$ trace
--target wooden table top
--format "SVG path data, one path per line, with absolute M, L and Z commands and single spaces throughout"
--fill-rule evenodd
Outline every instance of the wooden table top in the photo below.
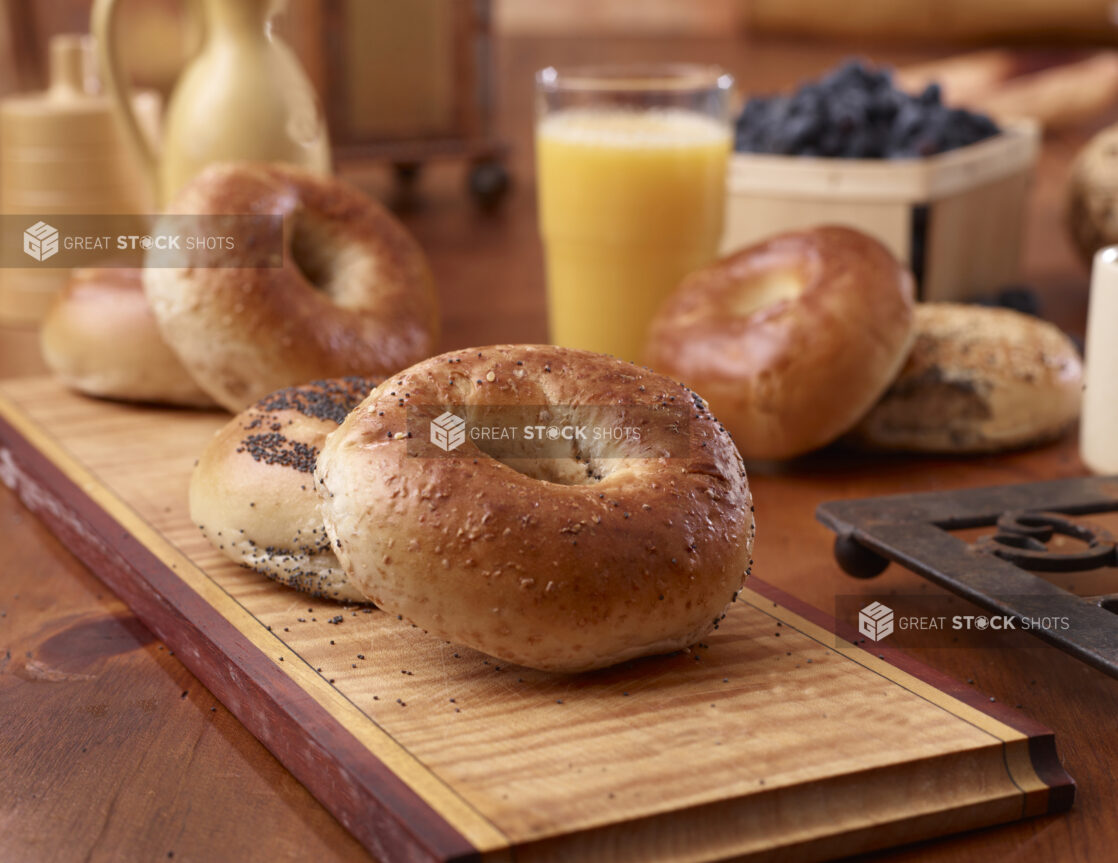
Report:
M 270 861 L 278 859 L 369 860 L 367 853 L 105 588 L 6 489 L 0 492 L 0 859 L 38 861 L 145 859 Z M 402 215 L 430 256 L 442 295 L 446 349 L 503 341 L 543 341 L 546 334 L 542 266 L 531 177 L 531 70 L 550 63 L 674 58 L 723 63 L 749 91 L 775 89 L 816 74 L 851 52 L 849 46 L 750 45 L 730 40 L 519 40 L 500 44 L 501 129 L 513 144 L 514 193 L 500 212 L 479 216 L 462 191 L 462 166 L 437 166 L 426 172 Z M 1014 649 L 983 651 L 953 646 L 947 633 L 941 641 L 909 652 L 930 665 L 1035 718 L 1055 730 L 1064 765 L 1080 785 L 1074 811 L 876 855 L 891 860 L 952 861 L 1108 860 L 1117 842 L 1118 683 L 1025 636 Z M 812 518 L 816 503 L 831 498 L 1014 482 L 1082 474 L 1073 436 L 1043 449 L 1003 456 L 962 459 L 845 460 L 832 454 L 813 457 L 778 472 L 752 475 L 759 526 L 755 573 L 823 610 L 833 610 L 836 594 L 938 593 L 937 589 L 895 566 L 873 582 L 853 582 L 830 559 L 831 536 Z M 1043 299 L 1045 315 L 1072 332 L 1083 332 L 1088 274 L 1074 257 L 1061 225 L 1063 182 L 1069 160 L 1093 129 L 1078 129 L 1046 140 L 1029 216 L 1024 271 Z M 33 331 L 0 328 L 0 377 L 42 372 Z M 396 196 L 383 168 L 363 167 L 347 173 L 384 199 Z M 881 51 L 872 56 L 894 62 L 922 59 L 930 54 Z

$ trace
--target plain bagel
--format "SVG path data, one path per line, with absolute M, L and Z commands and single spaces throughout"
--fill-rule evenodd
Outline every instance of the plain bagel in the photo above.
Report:
M 1021 447 L 1051 440 L 1061 434 L 1078 418 L 1083 384 L 1083 365 L 1074 343 L 1051 323 L 1008 309 L 946 303 L 928 303 L 916 307 L 916 340 L 904 367 L 882 399 L 857 426 L 851 436 L 855 442 L 874 449 L 943 453 L 980 453 Z
M 283 217 L 285 246 L 281 267 L 259 266 L 264 235 L 242 237 L 236 250 L 222 253 L 222 266 L 148 267 L 144 277 L 145 290 L 164 336 L 201 387 L 223 406 L 235 412 L 278 388 L 316 379 L 355 375 L 385 376 L 429 355 L 436 343 L 438 326 L 436 298 L 429 269 L 417 243 L 388 211 L 348 184 L 285 165 L 238 163 L 209 167 L 184 187 L 167 211 L 179 218 L 178 229 L 195 235 L 213 232 L 205 217 L 226 214 L 263 214 Z
M 824 227 L 780 235 L 738 252 L 688 276 L 653 319 L 646 358 L 654 368 L 680 380 L 706 397 L 746 458 L 768 459 L 789 458 L 825 445 L 851 428 L 882 395 L 903 363 L 912 339 L 913 282 L 910 274 L 878 240 L 846 227 Z
M 300 591 L 341 601 L 365 601 L 347 580 L 329 544 L 323 526 L 313 482 L 314 463 L 327 435 L 338 428 L 348 413 L 375 387 L 377 380 L 352 377 L 317 382 L 276 391 L 235 417 L 214 435 L 199 459 L 191 478 L 189 500 L 191 517 L 211 543 L 228 558 Z
M 731 440 L 698 396 L 668 378 L 610 357 L 557 347 L 505 345 L 453 352 L 424 361 L 386 380 L 331 434 L 317 462 L 316 478 L 326 530 L 349 577 L 374 603 L 439 637 L 480 650 L 504 661 L 547 670 L 578 671 L 686 647 L 713 628 L 739 590 L 752 560 L 753 514 L 745 469 Z M 557 438 L 556 449 L 534 450 L 520 437 L 505 450 L 470 431 L 481 416 L 493 427 L 636 428 L 636 436 Z M 432 420 L 454 437 L 431 435 Z
M 161 336 L 143 291 L 140 268 L 85 268 L 74 270 L 67 285 L 53 301 L 42 324 L 40 335 L 42 355 L 48 367 L 67 385 L 85 394 L 104 398 L 195 407 L 211 407 L 215 403 L 194 381 Z

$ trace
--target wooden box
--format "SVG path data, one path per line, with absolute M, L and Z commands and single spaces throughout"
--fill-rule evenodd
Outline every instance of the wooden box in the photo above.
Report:
M 1028 191 L 1040 142 L 1037 125 L 1023 122 L 984 142 L 923 159 L 889 160 L 859 160 L 738 153 L 730 159 L 726 221 L 722 249 L 725 254 L 781 231 L 831 223 L 852 226 L 878 237 L 899 258 L 912 266 L 922 300 L 939 301 L 974 298 L 1017 280 Z

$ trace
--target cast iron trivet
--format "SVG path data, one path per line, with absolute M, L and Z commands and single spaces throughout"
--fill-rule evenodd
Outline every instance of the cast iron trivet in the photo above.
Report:
M 1081 478 L 953 491 L 825 502 L 817 508 L 817 519 L 836 532 L 835 557 L 844 571 L 860 579 L 878 576 L 892 560 L 992 612 L 1019 620 L 1065 616 L 1071 624 L 1065 630 L 1034 628 L 1033 633 L 1113 677 L 1118 677 L 1118 571 L 1115 575 L 1115 593 L 1082 598 L 1033 573 L 1082 571 L 1118 566 L 1115 539 L 1106 530 L 1078 517 L 1118 510 L 1118 476 Z M 1053 551 L 1047 544 L 1055 533 L 1079 539 L 1072 552 Z M 969 543 L 949 531 L 990 526 L 994 532 Z

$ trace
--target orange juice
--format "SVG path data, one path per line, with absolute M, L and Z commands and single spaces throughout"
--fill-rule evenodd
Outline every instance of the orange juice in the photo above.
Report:
M 662 301 L 687 273 L 714 259 L 722 231 L 727 159 L 731 147 L 727 125 L 698 113 L 682 109 L 570 108 L 542 118 L 536 137 L 541 229 L 546 251 L 551 341 L 557 344 L 607 353 L 639 362 L 649 322 Z

